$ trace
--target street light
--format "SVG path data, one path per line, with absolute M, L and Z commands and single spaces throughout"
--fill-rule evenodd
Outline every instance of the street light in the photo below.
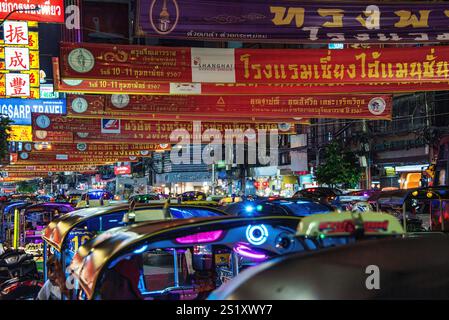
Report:
M 1 21 L 0 26 L 2 26 L 7 19 L 13 14 L 17 12 L 29 12 L 38 11 L 42 9 L 38 6 L 34 7 L 36 8 L 24 9 L 14 9 L 13 11 L 9 12 L 7 16 Z

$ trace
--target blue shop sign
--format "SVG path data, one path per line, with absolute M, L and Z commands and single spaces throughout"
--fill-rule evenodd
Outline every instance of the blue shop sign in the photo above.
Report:
M 7 116 L 12 120 L 13 120 L 15 125 L 31 125 L 31 113 L 40 113 L 57 114 L 61 114 L 65 115 L 67 111 L 66 108 L 66 99 L 30 99 L 10 98 L 8 99 L 0 99 L 0 114 Z

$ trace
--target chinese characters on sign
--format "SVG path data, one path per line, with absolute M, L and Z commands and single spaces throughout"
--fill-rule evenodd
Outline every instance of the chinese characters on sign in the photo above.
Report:
M 28 26 L 26 21 L 4 21 L 4 40 L 6 45 L 28 45 Z
M 22 71 L 29 70 L 30 66 L 29 64 L 30 60 L 30 56 L 28 48 L 5 47 L 5 62 L 7 70 L 16 71 Z
M 3 79 L 0 82 L 0 96 L 28 98 L 39 99 L 39 66 L 38 35 L 38 31 L 29 31 L 30 26 L 38 27 L 35 23 L 23 21 L 5 21 L 3 25 L 3 41 L 1 41 L 0 54 L 0 77 Z
M 5 75 L 6 79 L 6 96 L 15 97 L 30 97 L 30 74 L 9 73 Z

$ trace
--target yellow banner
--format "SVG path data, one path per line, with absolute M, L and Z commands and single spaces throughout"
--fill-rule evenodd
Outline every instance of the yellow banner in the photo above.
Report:
M 30 65 L 30 69 L 39 69 L 39 51 L 37 50 L 31 50 L 29 51 Z
M 39 48 L 39 39 L 38 32 L 34 31 L 30 31 L 29 34 L 29 42 L 28 46 L 30 49 L 31 50 L 38 50 Z
M 39 99 L 40 97 L 40 93 L 39 84 L 35 87 L 30 87 L 30 96 L 27 98 L 35 99 Z M 4 80 L 0 80 L 0 97 L 3 98 L 11 98 L 8 96 L 6 96 Z M 30 139 L 29 141 L 31 141 Z
M 11 127 L 9 141 L 32 141 L 32 127 L 30 126 L 12 125 Z
M 25 74 L 30 74 L 30 86 L 33 88 L 39 88 L 40 84 L 39 70 L 37 69 L 32 69 L 34 70 L 25 71 L 21 72 Z

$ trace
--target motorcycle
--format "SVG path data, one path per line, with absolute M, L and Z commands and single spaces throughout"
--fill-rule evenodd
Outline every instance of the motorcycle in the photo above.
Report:
M 27 253 L 23 250 L 9 249 L 0 256 L 0 300 L 16 300 L 33 299 L 36 297 L 42 286 L 36 263 L 33 255 Z

